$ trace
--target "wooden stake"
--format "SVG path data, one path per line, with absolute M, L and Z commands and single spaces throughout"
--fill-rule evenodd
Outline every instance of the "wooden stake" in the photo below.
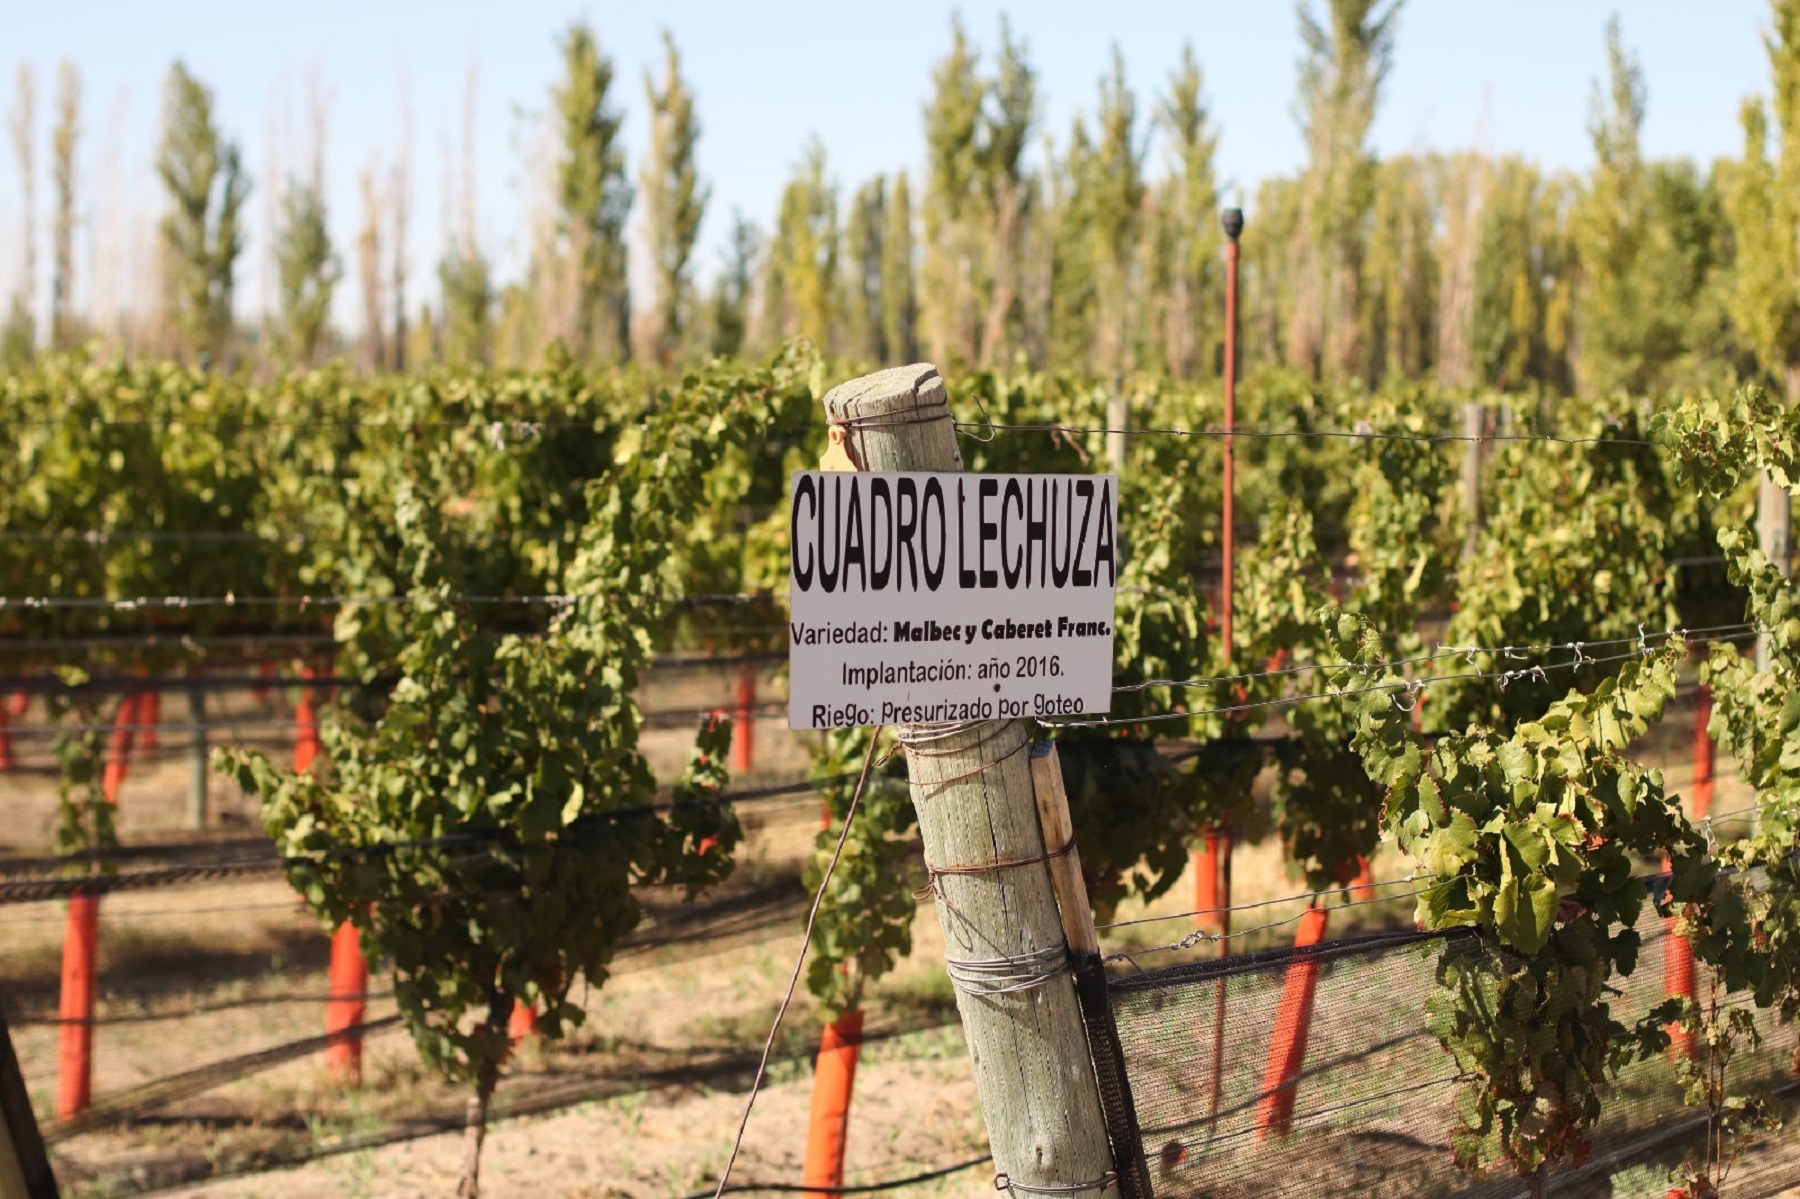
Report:
M 191 672 L 187 695 L 191 732 L 190 773 L 188 811 L 188 822 L 191 829 L 202 830 L 206 827 L 208 815 L 209 766 L 204 689 L 200 681 L 200 671 L 197 667 Z
M 976 996 L 958 987 L 957 999 L 997 1171 L 1023 1188 L 1099 1188 L 1116 1176 L 1075 988 L 1059 974 L 1044 983 Z M 927 863 L 966 867 L 1041 857 L 1045 851 L 1033 794 L 1027 731 L 1019 721 L 900 728 Z M 874 471 L 959 471 L 963 466 L 942 382 L 935 367 L 921 364 L 878 372 L 836 387 L 823 398 L 829 421 L 845 430 L 844 447 L 858 468 Z M 1067 947 L 1048 865 L 1034 865 L 940 876 L 935 882 L 947 956 L 966 961 L 1021 960 Z
M 1479 401 L 1467 401 L 1463 407 L 1463 427 L 1466 440 L 1462 472 L 1463 506 L 1468 521 L 1463 552 L 1464 561 L 1472 558 L 1476 551 L 1482 526 L 1481 500 L 1482 439 L 1485 429 L 1485 410 Z
M 59 1192 L 5 1020 L 4 1012 L 0 1010 L 0 1199 L 57 1199 Z
M 1767 474 L 1760 479 L 1757 514 L 1759 549 L 1784 577 L 1789 573 L 1789 548 L 1790 497 L 1788 491 Z M 1757 642 L 1756 666 L 1759 673 L 1770 669 L 1770 654 L 1767 634 L 1759 634 Z

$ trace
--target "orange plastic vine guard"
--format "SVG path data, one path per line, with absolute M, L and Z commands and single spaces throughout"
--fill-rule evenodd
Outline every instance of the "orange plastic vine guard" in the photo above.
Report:
M 1303 1065 L 1320 964 L 1315 957 L 1305 956 L 1289 965 L 1271 1044 L 1258 1112 L 1258 1140 L 1266 1139 L 1271 1133 L 1285 1137 L 1289 1131 L 1298 1084 Z M 1303 914 L 1293 943 L 1297 949 L 1315 945 L 1324 940 L 1329 912 L 1323 907 L 1312 907 Z
M 87 1110 L 91 1103 L 93 1022 L 97 977 L 98 896 L 75 894 L 69 900 L 63 952 L 59 1009 L 59 1073 L 57 1110 L 58 1120 L 68 1120 Z
M 824 1026 L 817 1060 L 806 1156 L 802 1180 L 804 1186 L 842 1187 L 849 1112 L 862 1037 L 864 1013 L 857 1009 Z M 807 1192 L 805 1199 L 833 1199 L 825 1192 Z
M 356 926 L 346 920 L 335 932 L 332 939 L 328 979 L 329 995 L 327 1003 L 326 1031 L 329 1039 L 326 1051 L 326 1072 L 337 1083 L 357 1086 L 361 1082 L 362 1042 L 360 1033 L 350 1031 L 363 1023 L 366 1009 L 367 962 L 360 948 L 360 934 Z

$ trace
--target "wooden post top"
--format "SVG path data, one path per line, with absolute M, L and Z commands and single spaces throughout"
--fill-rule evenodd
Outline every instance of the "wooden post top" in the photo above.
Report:
M 878 371 L 841 384 L 822 397 L 829 423 L 847 430 L 845 448 L 856 469 L 875 471 L 960 471 L 963 465 L 943 381 L 933 363 L 919 363 Z
M 936 366 L 927 362 L 889 368 L 851 380 L 832 389 L 823 399 L 829 421 L 834 424 L 852 424 L 873 418 L 908 423 L 903 420 L 909 413 L 947 407 L 945 388 Z

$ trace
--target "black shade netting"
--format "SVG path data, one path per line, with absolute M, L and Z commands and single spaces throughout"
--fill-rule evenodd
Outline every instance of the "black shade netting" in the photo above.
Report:
M 1153 1187 L 1159 1199 L 1292 1196 L 1523 1196 L 1525 1184 L 1504 1164 L 1480 1178 L 1455 1166 L 1449 1146 L 1460 1083 L 1456 1061 L 1427 1029 L 1425 1009 L 1442 955 L 1492 953 L 1476 937 L 1463 932 L 1379 934 L 1139 972 L 1112 979 L 1110 991 Z M 1626 1066 L 1604 1104 L 1604 1115 L 1585 1162 L 1552 1172 L 1549 1194 L 1611 1196 L 1666 1193 L 1666 1171 L 1705 1145 L 1705 1114 L 1685 1104 L 1670 1054 Z M 1613 979 L 1612 1015 L 1630 1026 L 1666 997 L 1670 946 L 1678 943 L 1648 904 L 1638 927 L 1644 945 L 1632 975 Z M 1756 1012 L 1762 1046 L 1732 1059 L 1728 1085 L 1733 1092 L 1768 1091 L 1783 1101 L 1795 1052 L 1794 1031 L 1768 1012 Z M 1800 1179 L 1800 1139 L 1779 1132 L 1765 1135 L 1737 1159 L 1727 1195 L 1766 1195 Z M 1316 970 L 1308 1027 L 1300 1049 L 1281 1052 L 1294 1042 L 1300 976 Z M 1696 964 L 1698 994 L 1706 996 L 1708 971 Z

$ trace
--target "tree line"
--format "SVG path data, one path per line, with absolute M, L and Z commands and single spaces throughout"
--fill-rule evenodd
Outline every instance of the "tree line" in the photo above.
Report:
M 81 81 L 71 62 L 58 68 L 50 149 L 52 279 L 49 327 L 36 328 L 36 84 L 23 65 L 8 122 L 24 192 L 23 264 L 0 347 L 9 362 L 100 336 L 138 353 L 303 366 L 341 355 L 389 371 L 431 361 L 527 364 L 555 346 L 578 360 L 668 367 L 714 355 L 763 354 L 794 335 L 848 360 L 876 364 L 925 357 L 952 367 L 1069 369 L 1108 378 L 1138 372 L 1206 380 L 1222 368 L 1223 263 L 1216 125 L 1194 48 L 1145 95 L 1117 51 L 1092 100 L 1065 130 L 1047 129 L 1030 49 L 1003 18 L 991 49 L 954 19 L 922 108 L 925 164 L 844 186 L 817 138 L 802 148 L 767 224 L 732 212 L 723 259 L 704 290 L 696 280 L 696 240 L 712 198 L 698 168 L 702 125 L 674 38 L 641 83 L 651 142 L 632 164 L 621 141 L 628 90 L 592 26 L 576 21 L 558 36 L 561 63 L 528 173 L 534 181 L 526 264 L 519 279 L 500 280 L 476 233 L 471 66 L 459 179 L 445 179 L 446 224 L 434 302 L 409 303 L 410 115 L 395 159 L 360 172 L 361 220 L 349 245 L 333 240 L 322 159 L 329 102 L 313 80 L 308 152 L 272 179 L 274 309 L 255 325 L 234 315 L 251 179 L 207 85 L 177 61 L 166 79 L 156 171 L 165 196 L 155 255 L 156 304 L 106 326 L 72 306 Z M 1547 170 L 1521 156 L 1472 149 L 1377 157 L 1368 139 L 1396 49 L 1403 0 L 1301 0 L 1297 114 L 1307 155 L 1301 170 L 1258 183 L 1243 244 L 1245 365 L 1280 365 L 1333 384 L 1404 381 L 1557 394 L 1678 387 L 1723 373 L 1800 387 L 1800 0 L 1770 0 L 1771 97 L 1744 101 L 1742 154 L 1708 164 L 1646 158 L 1640 142 L 1649 89 L 1617 16 L 1606 26 L 1607 75 L 1594 83 L 1587 124 L 1594 158 L 1586 173 Z M 348 258 L 360 299 L 361 331 L 352 338 L 329 321 Z M 634 251 L 648 263 L 648 295 L 633 296 L 627 265 Z

